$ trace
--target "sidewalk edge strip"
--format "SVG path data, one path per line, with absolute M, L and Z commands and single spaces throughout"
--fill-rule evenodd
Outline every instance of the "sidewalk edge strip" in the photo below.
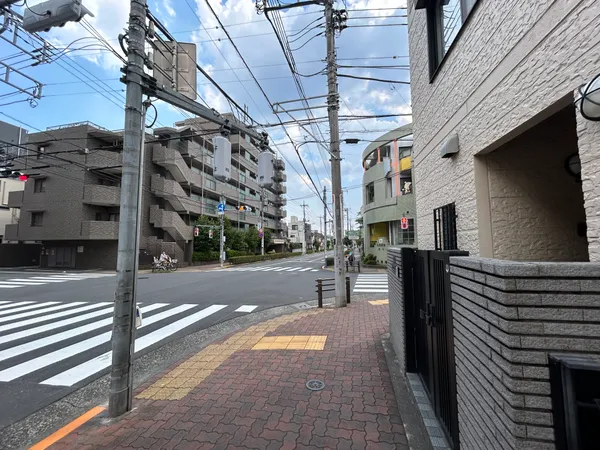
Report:
M 44 450 L 87 422 L 97 415 L 105 410 L 105 407 L 101 406 L 96 406 L 71 422 L 36 444 L 28 449 L 31 450 Z

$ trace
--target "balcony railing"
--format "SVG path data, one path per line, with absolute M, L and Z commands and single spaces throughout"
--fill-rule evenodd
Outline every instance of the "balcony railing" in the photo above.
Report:
M 118 187 L 99 185 L 85 185 L 84 188 L 83 203 L 92 205 L 107 206 L 119 206 L 120 202 L 120 188 Z
M 81 233 L 82 239 L 97 240 L 114 240 L 118 239 L 119 222 L 113 221 L 83 221 L 81 224 Z
M 18 223 L 14 224 L 7 224 L 5 228 L 5 230 L 4 239 L 9 240 L 18 240 Z
M 23 189 L 18 191 L 13 191 L 9 192 L 8 198 L 8 202 L 7 206 L 10 208 L 21 208 L 23 204 L 23 197 L 24 193 Z

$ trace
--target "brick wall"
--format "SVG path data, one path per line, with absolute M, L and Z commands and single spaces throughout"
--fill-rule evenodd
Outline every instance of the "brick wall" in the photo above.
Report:
M 600 263 L 525 263 L 466 257 L 451 258 L 451 277 L 461 450 L 500 449 L 555 449 L 548 365 L 548 353 L 584 353 L 600 360 Z

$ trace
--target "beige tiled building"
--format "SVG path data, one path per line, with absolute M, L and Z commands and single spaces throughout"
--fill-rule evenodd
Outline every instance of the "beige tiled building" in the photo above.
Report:
M 474 255 L 516 260 L 569 261 L 600 261 L 600 185 L 597 174 L 600 169 L 600 123 L 584 119 L 575 106 L 576 90 L 600 73 L 600 44 L 598 38 L 600 3 L 594 0 L 531 1 L 453 0 L 445 1 L 408 0 L 408 6 L 414 134 L 414 165 L 419 248 L 436 247 L 436 222 L 438 227 L 438 248 L 457 247 Z M 434 209 L 451 204 L 455 206 L 457 243 L 443 233 L 451 214 L 441 214 L 442 221 L 434 222 Z M 581 160 L 581 176 L 570 173 L 569 165 L 576 173 Z M 442 150 L 459 151 L 443 158 Z

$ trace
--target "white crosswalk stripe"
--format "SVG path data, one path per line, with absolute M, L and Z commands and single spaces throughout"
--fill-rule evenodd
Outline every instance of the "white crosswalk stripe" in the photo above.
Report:
M 353 290 L 354 293 L 388 293 L 388 279 L 387 274 L 359 274 Z
M 95 279 L 115 276 L 115 274 L 105 273 L 30 273 L 24 272 L 21 276 L 21 278 L 12 278 L 4 280 L 0 280 L 0 289 L 12 289 L 30 286 L 38 286 L 46 284 L 50 284 L 71 282 Z
M 312 267 L 305 267 L 299 266 L 295 267 L 285 266 L 262 266 L 258 267 L 238 267 L 222 269 L 218 269 L 212 270 L 218 272 L 282 272 L 280 273 L 289 272 L 318 272 L 319 270 Z
M 0 306 L 0 382 L 28 382 L 59 386 L 72 386 L 93 376 L 110 366 L 111 356 L 111 341 L 113 317 L 113 302 L 90 303 L 86 302 L 43 302 L 2 300 Z M 142 327 L 136 331 L 136 353 L 165 340 L 215 314 L 228 309 L 240 313 L 252 313 L 259 305 L 213 305 L 152 303 L 139 306 L 143 314 Z

